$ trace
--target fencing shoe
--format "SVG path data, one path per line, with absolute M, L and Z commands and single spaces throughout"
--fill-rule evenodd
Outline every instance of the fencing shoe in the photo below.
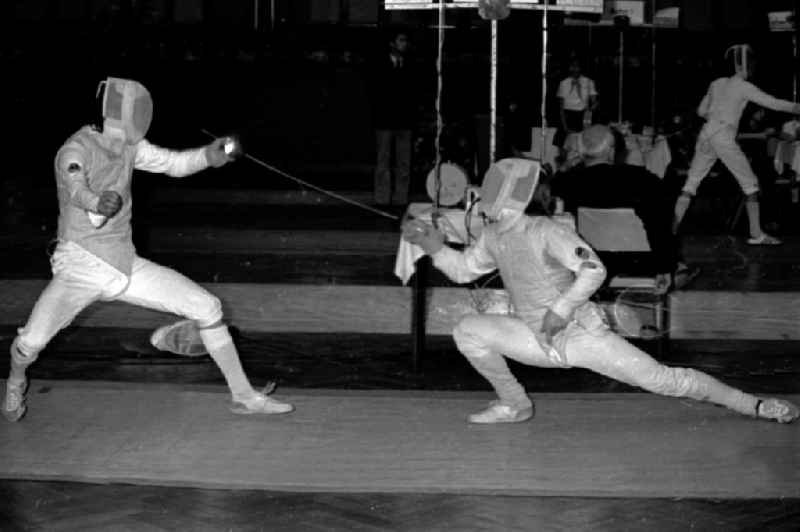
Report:
M 261 392 L 256 392 L 252 397 L 245 400 L 233 400 L 230 408 L 233 413 L 242 415 L 257 414 L 284 414 L 292 412 L 295 409 L 293 405 L 270 398 L 268 395 L 274 388 L 274 384 L 270 384 Z
M 9 422 L 17 422 L 23 417 L 27 409 L 25 402 L 25 394 L 27 387 L 27 380 L 25 380 L 15 385 L 6 380 L 6 390 L 2 406 L 2 414 Z
M 487 409 L 467 417 L 470 423 L 482 424 L 503 423 L 517 423 L 526 421 L 533 417 L 534 413 L 534 407 L 532 403 L 528 406 L 514 407 L 499 401 L 493 401 Z
M 759 399 L 757 403 L 756 410 L 757 417 L 764 419 L 776 420 L 780 423 L 790 423 L 800 416 L 800 410 L 797 406 L 790 402 L 782 399 L 769 398 L 763 400 Z

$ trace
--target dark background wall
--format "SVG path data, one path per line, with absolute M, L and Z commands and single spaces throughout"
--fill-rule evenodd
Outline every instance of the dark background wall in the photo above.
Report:
M 386 26 L 401 23 L 411 31 L 414 59 L 423 73 L 418 86 L 425 107 L 418 130 L 428 144 L 433 123 L 434 64 L 436 48 L 435 12 L 384 12 L 379 2 L 363 0 L 280 0 L 270 1 L 178 0 L 7 0 L 3 5 L 0 47 L 3 74 L 4 144 L 14 156 L 5 165 L 4 178 L 47 184 L 52 183 L 52 157 L 67 135 L 98 115 L 95 93 L 98 81 L 109 75 L 136 78 L 148 86 L 155 98 L 155 120 L 149 137 L 154 142 L 179 148 L 207 141 L 198 128 L 240 133 L 251 152 L 276 164 L 343 188 L 368 187 L 373 151 L 369 98 L 365 81 L 370 58 L 383 47 Z M 656 8 L 679 5 L 683 13 L 679 29 L 628 28 L 625 32 L 624 118 L 643 124 L 652 121 L 652 42 L 656 43 L 656 121 L 667 124 L 676 113 L 692 113 L 709 81 L 726 70 L 721 55 L 730 44 L 744 40 L 754 43 L 760 58 L 757 83 L 777 96 L 791 98 L 795 67 L 790 33 L 769 33 L 766 23 L 766 9 L 792 8 L 796 2 L 765 2 L 710 0 L 657 1 Z M 449 10 L 444 63 L 444 110 L 448 121 L 474 133 L 475 117 L 489 111 L 489 28 L 473 10 Z M 587 73 L 597 81 L 603 117 L 617 117 L 619 30 L 609 26 L 574 26 L 555 13 L 551 20 L 549 67 L 550 121 L 555 122 L 555 87 L 565 74 L 568 57 L 575 53 L 585 61 Z M 537 124 L 540 99 L 541 14 L 518 10 L 501 23 L 499 92 L 501 111 L 511 101 L 518 102 L 531 125 Z M 283 182 L 253 180 L 252 175 L 233 174 L 224 182 L 233 186 L 284 186 Z

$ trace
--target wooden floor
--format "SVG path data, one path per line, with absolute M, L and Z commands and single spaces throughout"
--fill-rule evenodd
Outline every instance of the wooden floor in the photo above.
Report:
M 294 532 L 302 531 L 353 532 L 401 531 L 414 532 L 492 531 L 505 532 L 553 531 L 666 532 L 693 530 L 708 532 L 764 531 L 795 532 L 800 524 L 800 499 L 760 500 L 633 499 L 564 497 L 522 497 L 442 494 L 395 494 L 292 493 L 245 490 L 238 491 L 180 488 L 0 480 L 0 523 L 4 532 L 29 531 L 174 531 L 213 532 L 223 531 Z

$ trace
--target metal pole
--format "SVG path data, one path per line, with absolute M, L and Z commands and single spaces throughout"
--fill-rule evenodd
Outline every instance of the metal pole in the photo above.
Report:
M 619 79 L 618 102 L 618 123 L 622 124 L 623 118 L 623 98 L 624 76 L 624 29 L 620 28 L 619 49 Z
M 498 20 L 491 20 L 491 64 L 490 87 L 490 123 L 489 162 L 490 166 L 495 160 L 496 154 L 497 118 L 496 107 L 497 71 L 498 49 Z
M 651 82 L 652 86 L 651 91 L 651 125 L 654 129 L 655 133 L 656 123 L 656 106 L 657 88 L 656 83 L 657 79 L 656 64 L 656 53 L 657 49 L 656 38 L 656 29 L 655 18 L 656 0 L 652 0 L 651 5 L 651 15 L 652 19 L 651 34 L 651 69 L 652 73 Z
M 260 13 L 259 4 L 259 0 L 254 0 L 253 11 L 253 29 L 258 32 L 259 26 L 259 11 Z
M 438 227 L 441 190 L 441 166 L 442 162 L 441 141 L 444 126 L 441 105 L 442 99 L 443 77 L 443 48 L 445 33 L 444 23 L 445 21 L 445 6 L 444 1 L 440 0 L 438 12 L 437 45 L 437 56 L 436 60 L 437 80 L 437 88 L 435 105 L 436 115 L 435 160 L 435 186 L 434 209 L 432 217 L 432 221 L 435 227 Z
M 793 70 L 793 101 L 797 102 L 798 96 L 798 73 L 796 67 Z M 794 64 L 797 65 L 798 59 L 798 42 L 796 30 L 792 36 L 793 50 L 793 54 Z
M 546 114 L 547 92 L 547 62 L 548 40 L 548 14 L 547 3 L 545 3 L 542 15 L 542 47 L 541 70 L 542 83 L 541 116 L 541 139 L 540 162 L 544 164 L 546 154 L 547 122 Z

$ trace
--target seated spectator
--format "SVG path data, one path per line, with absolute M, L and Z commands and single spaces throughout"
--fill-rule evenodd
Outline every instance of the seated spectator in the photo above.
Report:
M 691 270 L 679 261 L 678 241 L 671 230 L 672 210 L 672 200 L 660 178 L 641 167 L 623 164 L 614 164 L 616 149 L 615 137 L 610 128 L 602 125 L 595 125 L 588 128 L 579 137 L 582 164 L 556 177 L 553 183 L 553 195 L 561 198 L 567 211 L 577 215 L 577 207 L 606 208 L 632 208 L 642 221 L 652 250 L 647 259 L 632 265 L 638 271 L 619 271 L 621 265 L 611 257 L 604 257 L 611 278 L 615 273 L 654 273 L 658 275 L 659 286 L 666 291 L 671 286 L 681 288 L 697 275 L 698 270 Z

